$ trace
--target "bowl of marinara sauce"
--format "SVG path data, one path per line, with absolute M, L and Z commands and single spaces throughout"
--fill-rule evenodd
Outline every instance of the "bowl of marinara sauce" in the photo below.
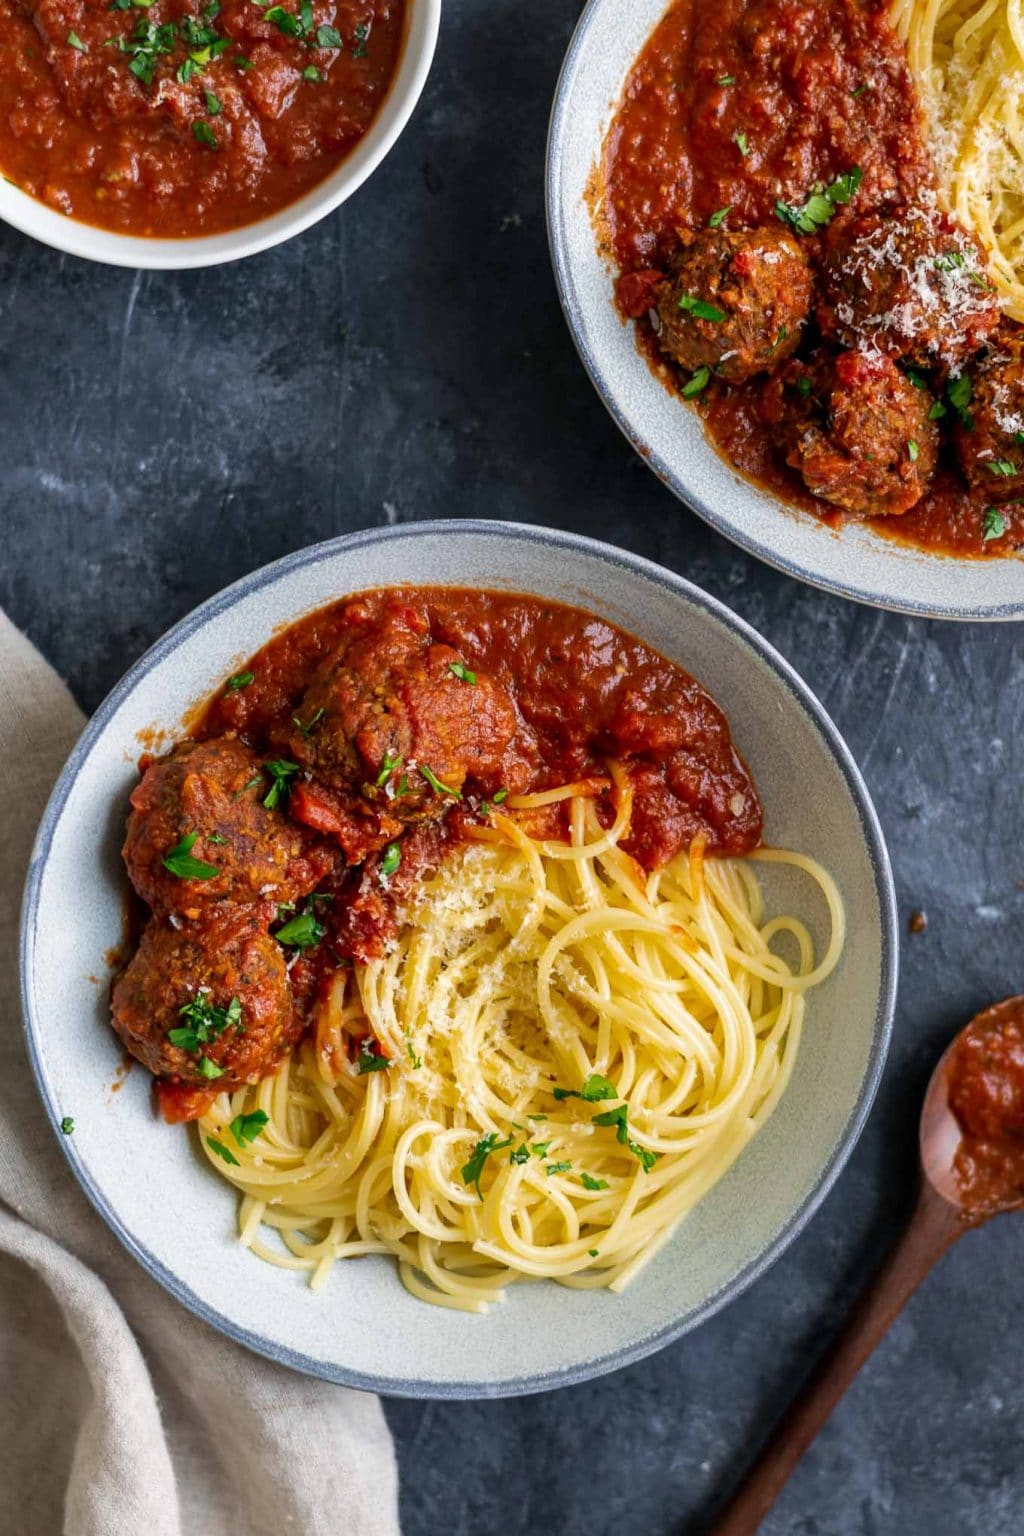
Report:
M 423 89 L 437 40 L 441 0 L 101 0 L 0 0 L 0 218 L 37 239 L 72 254 L 115 265 L 177 269 L 210 265 L 257 253 L 307 228 L 345 201 L 381 162 L 403 130 Z

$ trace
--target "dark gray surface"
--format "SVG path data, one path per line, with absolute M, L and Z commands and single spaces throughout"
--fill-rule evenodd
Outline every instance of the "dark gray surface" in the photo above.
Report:
M 927 933 L 906 938 L 895 1042 L 878 1102 L 852 1163 L 809 1230 L 741 1302 L 653 1360 L 586 1386 L 504 1404 L 388 1404 L 402 1465 L 405 1536 L 661 1536 L 693 1530 L 736 1476 L 834 1329 L 904 1213 L 913 1191 L 915 1114 L 932 1064 L 948 1036 L 976 1007 L 1024 986 L 1020 744 L 1024 730 L 1024 665 L 1016 627 L 951 627 L 877 613 L 808 590 L 755 563 L 712 534 L 655 482 L 607 419 L 576 359 L 552 291 L 542 214 L 542 164 L 548 105 L 578 0 L 448 0 L 438 60 L 423 103 L 393 156 L 349 206 L 294 243 L 240 266 L 191 275 L 118 273 L 64 258 L 0 228 L 0 600 L 92 708 L 139 652 L 195 603 L 253 567 L 319 538 L 386 521 L 445 516 L 502 517 L 561 526 L 613 541 L 680 571 L 729 603 L 794 662 L 834 716 L 866 775 L 890 842 L 903 912 L 927 910 Z M 765 1536 L 1017 1536 L 1024 1526 L 1024 1333 L 1020 1330 L 1024 1230 L 1007 1219 L 963 1242 L 925 1286 L 811 1452 L 765 1528 Z

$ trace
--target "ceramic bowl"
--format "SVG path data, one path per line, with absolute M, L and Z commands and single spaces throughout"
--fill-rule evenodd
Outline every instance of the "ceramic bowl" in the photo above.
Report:
M 298 200 L 269 217 L 225 233 L 195 238 L 175 239 L 138 238 L 106 230 L 64 216 L 0 177 L 0 220 L 58 250 L 104 264 L 137 269 L 180 270 L 214 266 L 260 253 L 302 232 L 343 204 L 380 165 L 403 131 L 422 93 L 433 59 L 440 24 L 441 0 L 409 0 L 401 57 L 390 88 L 366 134 L 333 173 Z
M 561 300 L 575 343 L 593 382 L 616 423 L 662 481 L 714 528 L 759 558 L 790 575 L 850 598 L 904 612 L 961 620 L 1006 620 L 1024 618 L 1024 561 L 1018 558 L 969 560 L 932 555 L 895 544 L 855 522 L 835 531 L 740 477 L 716 452 L 705 436 L 698 414 L 663 389 L 634 345 L 633 324 L 622 322 L 613 304 L 612 271 L 598 253 L 588 199 L 606 132 L 632 64 L 666 9 L 665 0 L 589 0 L 565 57 L 554 101 L 547 155 L 547 210 L 552 259 Z
M 278 1361 L 328 1379 L 394 1394 L 461 1397 L 526 1393 L 607 1372 L 656 1350 L 741 1293 L 800 1231 L 831 1186 L 859 1134 L 883 1066 L 894 1000 L 897 939 L 893 886 L 882 835 L 861 776 L 831 721 L 789 665 L 730 610 L 669 571 L 607 546 L 568 534 L 497 523 L 451 522 L 368 531 L 313 547 L 248 576 L 183 619 L 134 666 L 93 717 L 54 790 L 34 848 L 24 904 L 22 936 L 23 1000 L 29 1051 L 48 1116 L 57 1133 L 62 1115 L 74 1116 L 74 1135 L 57 1137 L 87 1195 L 133 1255 L 164 1286 L 209 1324 Z M 644 638 L 707 685 L 728 714 L 736 740 L 762 791 L 769 840 L 808 852 L 829 867 L 840 882 L 851 924 L 840 969 L 813 995 L 795 1075 L 777 1113 L 634 1285 L 622 1296 L 536 1284 L 512 1287 L 508 1303 L 482 1318 L 428 1307 L 405 1291 L 391 1262 L 377 1256 L 337 1266 L 324 1289 L 314 1294 L 302 1276 L 262 1264 L 235 1241 L 235 1193 L 198 1156 L 187 1133 L 154 1119 L 149 1076 L 134 1069 L 116 1095 L 111 1090 L 121 1051 L 109 1026 L 105 953 L 120 939 L 125 882 L 118 851 L 142 733 L 179 731 L 183 714 L 285 624 L 349 592 L 400 583 L 438 583 L 525 591 L 589 608 Z M 808 881 L 765 866 L 771 904 L 804 916 L 822 943 L 824 912 Z

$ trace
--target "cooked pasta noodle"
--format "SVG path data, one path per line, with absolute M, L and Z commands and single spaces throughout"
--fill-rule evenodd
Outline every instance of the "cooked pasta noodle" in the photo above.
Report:
M 772 1113 L 789 1080 L 802 1035 L 806 993 L 835 967 L 844 940 L 843 906 L 833 879 L 810 858 L 766 848 L 743 860 L 704 860 L 701 844 L 649 876 L 622 849 L 632 806 L 628 779 L 615 768 L 616 816 L 607 830 L 598 822 L 593 781 L 510 801 L 421 884 L 403 913 L 399 940 L 383 959 L 334 974 L 311 1037 L 274 1078 L 219 1099 L 200 1125 L 211 1165 L 239 1188 L 241 1240 L 263 1259 L 308 1273 L 318 1286 L 339 1259 L 371 1253 L 391 1254 L 409 1291 L 429 1302 L 478 1313 L 501 1299 L 509 1282 L 546 1277 L 570 1286 L 624 1289 Z M 794 917 L 765 918 L 757 862 L 787 863 L 817 883 L 831 919 L 831 940 L 818 960 L 806 926 Z M 569 801 L 570 842 L 538 841 L 525 830 L 538 809 L 558 798 Z M 268 1117 L 257 1138 L 231 1137 L 229 1121 L 260 1110 Z
M 940 196 L 951 212 L 979 237 L 989 253 L 989 271 L 1010 315 L 1024 322 L 1024 22 L 1021 0 L 893 0 L 890 19 L 907 44 L 909 63 L 929 118 L 932 146 L 940 172 Z

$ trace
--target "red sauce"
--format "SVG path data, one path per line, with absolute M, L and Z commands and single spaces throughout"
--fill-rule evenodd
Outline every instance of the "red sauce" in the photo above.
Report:
M 949 1101 L 963 1134 L 954 1167 L 965 1207 L 970 1213 L 985 1214 L 1024 1200 L 1024 1001 L 1017 996 L 988 1010 L 977 1018 L 958 1040 L 951 1066 Z
M 160 0 L 122 9 L 92 0 L 0 0 L 0 171 L 26 192 L 77 220 L 138 237 L 190 237 L 223 232 L 258 220 L 290 204 L 329 175 L 366 133 L 388 89 L 396 67 L 403 35 L 404 0 L 314 0 L 312 9 L 296 0 L 265 8 L 251 0 Z
M 729 206 L 729 226 L 738 229 L 774 222 L 775 199 L 801 205 L 814 183 L 827 183 L 858 165 L 864 173 L 855 204 L 861 214 L 895 201 L 910 202 L 935 189 L 935 174 L 903 45 L 890 27 L 880 0 L 680 0 L 655 29 L 629 75 L 604 151 L 604 213 L 609 254 L 624 274 L 656 267 L 667 259 L 680 229 L 703 229 L 714 212 Z M 698 403 L 712 442 L 733 467 L 790 504 L 838 526 L 845 515 L 808 493 L 798 472 L 785 464 L 760 416 L 761 377 L 730 387 L 714 381 Z M 920 503 L 903 516 L 871 519 L 871 526 L 888 538 L 960 556 L 1005 555 L 1024 545 L 1024 504 L 1001 505 L 1007 531 L 1000 538 L 983 539 L 984 496 L 969 494 L 948 456 Z M 658 349 L 649 323 L 637 320 L 637 342 L 666 386 L 677 392 L 685 379 Z M 812 261 L 821 236 L 804 237 Z

